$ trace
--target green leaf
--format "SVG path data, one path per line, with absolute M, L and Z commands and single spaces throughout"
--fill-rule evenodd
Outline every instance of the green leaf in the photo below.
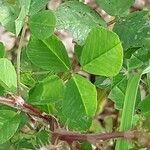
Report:
M 13 13 L 12 9 L 13 11 L 13 9 L 10 5 L 3 3 L 4 4 L 0 4 L 0 22 L 6 29 L 7 30 L 11 32 L 15 33 L 15 25 L 16 13 Z M 17 13 L 17 10 L 16 11 Z
M 149 74 L 150 72 L 150 66 L 147 67 L 143 70 L 142 75 L 147 74 Z
M 83 150 L 92 150 L 92 145 L 90 143 L 86 142 L 82 142 L 80 145 L 82 149 Z
M 138 49 L 131 55 L 130 59 L 127 60 L 127 65 L 129 70 L 136 69 L 141 67 L 145 65 L 146 67 L 146 61 L 147 63 L 150 57 L 149 54 L 149 49 L 145 47 L 143 47 Z
M 47 144 L 48 142 L 49 144 L 50 138 L 50 133 L 49 132 L 45 130 L 42 130 L 38 132 L 36 136 L 36 142 L 38 147 L 40 147 Z
M 119 38 L 116 34 L 101 27 L 97 28 L 94 28 L 89 34 L 87 38 L 84 46 L 82 52 L 80 62 L 83 69 L 85 71 L 92 74 L 106 76 L 114 76 L 118 74 L 121 68 L 123 59 L 123 50 Z
M 31 16 L 35 14 L 45 7 L 48 2 L 50 1 L 48 0 L 31 0 L 30 10 L 29 15 Z M 41 18 L 40 17 L 40 19 L 41 19 Z
M 16 144 L 14 150 L 31 150 L 35 149 L 35 144 L 34 146 L 32 142 L 34 141 L 32 141 L 33 139 L 34 138 L 31 139 L 30 137 L 31 140 L 24 138 L 22 138 L 17 144 L 17 146 Z M 38 146 L 39 146 L 39 145 L 38 144 Z
M 26 16 L 25 12 L 25 8 L 22 6 L 20 13 L 18 17 L 15 21 L 15 24 L 16 36 L 18 36 L 23 26 L 24 20 Z
M 88 130 L 91 124 L 91 118 L 95 115 L 97 106 L 97 96 L 96 89 L 94 85 L 84 78 L 78 75 L 73 75 L 73 77 L 67 82 L 65 91 L 65 95 L 64 97 L 62 111 L 66 118 L 66 122 L 69 128 L 72 128 L 76 130 Z
M 45 70 L 43 70 L 34 65 L 30 60 L 27 55 L 27 51 L 28 47 L 27 47 L 23 49 L 21 55 L 21 69 L 24 73 L 27 72 L 29 72 L 32 76 L 32 72 L 34 75 L 34 72 L 40 72 Z M 50 71 L 45 71 L 47 72 L 48 72 Z
M 120 16 L 131 7 L 135 0 L 96 0 L 96 1 L 100 6 L 105 11 L 109 14 L 113 16 Z
M 138 88 L 141 77 L 144 74 L 146 74 L 150 72 L 150 66 L 148 67 L 141 72 L 139 73 L 133 74 L 135 75 L 130 75 L 129 78 L 126 91 L 124 103 L 123 108 L 122 114 L 120 127 L 120 131 L 127 131 L 132 128 L 133 124 L 133 118 L 135 109 L 137 93 L 138 93 Z M 116 150 L 127 150 L 129 149 L 129 145 L 127 141 L 125 140 L 118 140 L 116 144 Z
M 54 72 L 61 72 L 69 70 L 71 68 L 69 59 L 65 48 L 61 41 L 55 36 L 52 36 L 47 39 L 43 40 L 40 40 L 36 38 L 32 37 L 30 41 L 29 42 L 27 49 L 27 54 L 32 63 L 39 67 L 40 68 Z
M 10 61 L 8 59 L 4 58 L 0 58 L 0 83 L 6 90 L 11 91 L 15 91 L 17 86 L 17 81 L 16 72 L 14 67 Z
M 112 100 L 114 102 L 115 106 L 116 109 L 121 110 L 123 109 L 124 101 L 127 87 L 128 79 L 126 75 L 125 74 L 121 72 L 122 73 L 120 73 L 112 79 L 113 81 L 112 80 L 113 84 L 112 82 L 112 88 L 109 94 L 108 98 Z M 137 106 L 139 103 L 141 99 L 140 91 L 138 88 L 138 91 L 136 99 L 136 103 L 135 105 L 137 109 Z
M 100 112 L 101 114 L 104 109 L 106 103 L 107 97 L 108 96 L 105 90 L 97 89 L 97 108 L 96 112 L 95 117 L 98 116 L 99 116 Z
M 150 116 L 150 95 L 148 95 L 145 99 L 140 102 L 138 108 L 141 110 L 141 114 L 145 117 L 149 118 Z
M 0 144 L 0 150 L 7 150 L 5 149 L 10 150 L 15 150 L 14 147 L 10 141 L 5 142 L 4 144 Z
M 0 87 L 0 96 L 4 96 L 5 92 L 5 90 L 1 85 Z
M 7 6 L 4 2 L 4 4 L 0 4 L 0 22 L 2 23 L 5 19 L 11 15 L 11 12 L 9 6 L 8 8 L 8 4 Z
M 78 44 L 83 45 L 86 38 L 91 29 L 96 26 L 101 25 L 105 27 L 106 27 L 106 24 L 102 18 L 94 11 L 88 6 L 80 2 L 76 1 L 69 1 L 61 4 L 55 12 L 55 13 L 57 20 L 57 29 L 63 29 L 71 33 L 72 34 L 74 39 Z
M 33 35 L 40 39 L 45 39 L 49 37 L 53 34 L 56 22 L 55 16 L 54 15 L 51 11 L 45 10 L 42 11 L 32 16 L 29 22 L 29 26 L 31 31 Z
M 28 15 L 30 6 L 31 0 L 25 0 L 27 1 L 21 0 L 19 1 L 21 8 L 18 18 L 15 20 L 15 24 L 16 36 L 18 36 L 23 26 L 25 19 L 26 16 Z
M 13 135 L 14 135 L 18 128 L 19 127 L 20 119 L 19 115 L 15 112 L 8 110 L 0 110 L 0 134 L 1 132 L 0 137 L 0 144 L 2 144 L 9 140 Z
M 120 131 L 126 131 L 132 128 L 133 119 L 135 107 L 136 98 L 138 89 L 139 83 L 141 77 L 141 73 L 137 73 L 139 74 L 131 75 L 129 78 L 126 91 L 124 103 L 122 114 L 121 120 Z M 116 150 L 127 150 L 129 149 L 129 145 L 127 141 L 125 140 L 118 140 L 116 146 Z
M 80 55 L 81 57 L 83 47 L 79 45 L 75 45 L 74 50 L 77 60 L 80 61 Z
M 31 2 L 33 0 L 25 0 L 27 1 L 22 0 L 18 0 L 19 5 L 20 7 L 24 7 L 25 11 L 25 14 L 28 15 L 29 13 Z
M 132 54 L 134 54 L 134 52 L 135 52 L 142 47 L 132 47 L 130 48 L 129 48 L 125 51 L 124 58 L 129 59 L 131 58 Z
M 121 110 L 123 107 L 125 95 L 127 86 L 127 81 L 128 83 L 127 77 L 121 73 L 119 74 L 113 78 L 113 86 L 111 90 L 111 92 L 110 92 L 108 97 L 115 103 L 115 108 Z
M 147 39 L 149 42 L 150 32 L 150 21 L 149 16 L 147 11 L 139 11 L 131 13 L 126 17 L 123 17 L 119 19 L 116 23 L 114 27 L 114 32 L 116 32 L 119 36 L 121 41 L 122 41 L 124 49 L 126 50 L 131 47 L 142 47 L 143 45 L 147 44 Z
M 21 83 L 29 87 L 33 87 L 35 85 L 35 81 L 33 77 L 31 72 L 21 72 Z
M 0 42 L 0 58 L 3 58 L 5 54 L 5 48 L 3 44 L 3 43 Z
M 31 16 L 35 14 L 43 8 L 47 4 L 49 0 L 18 0 L 15 2 L 13 2 L 13 4 L 5 2 L 0 2 L 0 23 L 9 31 L 16 34 L 16 36 L 18 36 L 23 26 L 24 21 L 26 16 Z
M 63 99 L 64 91 L 64 87 L 63 82 L 58 76 L 54 75 L 53 75 L 51 76 L 50 76 L 46 78 L 37 84 L 36 85 L 36 86 L 31 89 L 29 93 L 29 102 L 35 105 L 42 105 L 49 104 L 59 101 Z
M 112 80 L 109 78 L 102 76 L 97 76 L 95 80 L 95 81 L 94 85 L 99 88 L 101 89 L 108 90 L 112 87 L 111 86 Z
M 105 127 L 103 127 L 102 123 L 99 123 L 101 122 L 97 119 L 93 119 L 92 122 L 92 124 L 89 130 L 89 132 L 94 133 L 100 133 L 105 132 Z

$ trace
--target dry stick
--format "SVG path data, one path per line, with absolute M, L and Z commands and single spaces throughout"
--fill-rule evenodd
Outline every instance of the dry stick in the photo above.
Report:
M 25 21 L 25 22 L 22 30 L 20 39 L 19 44 L 17 51 L 17 64 L 16 68 L 17 76 L 17 95 L 20 95 L 21 88 L 20 81 L 20 66 L 21 62 L 20 64 L 21 60 L 21 51 L 23 46 L 24 40 L 25 35 L 27 27 L 27 19 L 28 19 L 26 16 Z

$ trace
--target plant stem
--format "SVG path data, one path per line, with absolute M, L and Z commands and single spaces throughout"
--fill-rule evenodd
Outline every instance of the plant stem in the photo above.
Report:
M 101 141 L 113 139 L 125 139 L 130 141 L 133 140 L 137 141 L 145 147 L 150 148 L 150 144 L 149 143 L 150 137 L 149 133 L 146 133 L 135 130 L 135 131 L 116 132 L 108 133 L 91 134 L 84 134 L 73 132 L 71 132 L 63 130 L 58 129 L 58 130 L 53 133 L 53 134 L 58 137 L 57 138 L 61 140 L 66 141 L 69 143 L 72 143 L 74 141 L 86 141 L 92 144 L 95 144 Z
M 17 95 L 20 95 L 21 90 L 20 79 L 20 71 L 21 57 L 21 51 L 23 46 L 24 40 L 25 35 L 27 27 L 27 16 L 25 19 L 25 22 L 22 30 L 20 39 L 19 44 L 17 51 L 17 63 L 16 61 L 17 65 L 16 67 L 17 77 Z
M 0 104 L 3 104 L 17 109 L 18 110 L 19 110 L 28 114 L 36 117 L 43 120 L 47 125 L 51 125 L 50 126 L 51 131 L 53 131 L 55 127 L 54 128 L 54 123 L 55 125 L 58 129 L 58 124 L 56 118 L 51 115 L 49 115 L 39 110 L 38 108 L 34 107 L 31 105 L 25 102 L 20 96 L 14 96 L 13 94 L 11 98 L 0 97 Z
M 116 22 L 116 18 L 114 18 L 114 19 L 107 23 L 107 25 L 108 27 Z
M 74 141 L 89 141 L 89 142 L 93 141 L 106 140 L 117 138 L 125 138 L 124 136 L 124 132 L 108 133 L 92 134 L 82 134 L 74 132 L 65 131 L 57 130 L 59 131 L 55 131 L 54 134 L 56 134 L 60 140 L 62 140 L 66 141 L 70 143 Z
M 128 80 L 128 83 L 125 96 L 123 110 L 122 109 L 122 114 L 120 126 L 120 131 L 126 131 L 131 129 L 133 124 L 133 119 L 135 108 L 137 93 L 140 80 L 141 76 L 141 73 L 139 73 L 137 74 L 131 75 Z M 129 143 L 125 140 L 118 140 L 116 144 L 116 150 L 128 150 L 129 148 Z
M 86 141 L 92 144 L 97 142 L 106 140 L 120 138 L 130 140 L 137 140 L 142 143 L 145 147 L 150 148 L 150 146 L 149 142 L 150 136 L 148 133 L 140 132 L 135 130 L 135 131 L 116 132 L 108 133 L 90 134 L 85 134 L 74 132 L 72 132 L 65 130 L 60 129 L 57 121 L 55 118 L 55 117 L 49 115 L 41 111 L 37 108 L 27 103 L 19 96 L 13 96 L 10 98 L 0 97 L 0 104 L 2 104 L 15 108 L 32 116 L 34 116 L 38 118 L 39 119 L 42 119 L 46 124 L 50 126 L 50 130 L 52 131 L 52 136 L 57 138 L 57 139 L 71 143 L 74 141 Z M 55 127 L 53 126 L 54 124 L 55 126 Z M 39 121 L 41 120 L 37 120 Z

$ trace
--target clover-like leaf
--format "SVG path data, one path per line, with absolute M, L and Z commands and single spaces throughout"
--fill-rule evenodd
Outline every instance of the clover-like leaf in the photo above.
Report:
M 40 68 L 54 72 L 60 72 L 69 70 L 71 66 L 70 67 L 70 62 L 65 48 L 61 41 L 55 36 L 52 36 L 47 39 L 43 40 L 40 40 L 34 37 L 33 36 L 29 42 L 27 49 L 27 54 L 32 63 L 39 67 Z
M 50 76 L 41 81 L 32 88 L 29 93 L 29 102 L 35 105 L 42 105 L 49 104 L 59 101 L 63 99 L 64 91 L 64 87 L 63 82 L 58 76 L 54 75 Z
M 15 69 L 11 62 L 9 60 L 5 58 L 0 58 L 0 83 L 6 90 L 11 91 L 15 91 L 17 86 L 17 78 Z
M 53 34 L 56 22 L 55 16 L 54 15 L 51 11 L 45 10 L 43 11 L 42 11 L 32 16 L 29 22 L 30 29 L 33 35 L 40 39 L 45 39 L 49 37 Z
M 120 16 L 131 7 L 135 0 L 96 0 L 96 1 L 100 6 L 102 9 L 103 9 L 109 14 L 113 16 Z
M 123 59 L 123 49 L 121 43 L 118 36 L 113 32 L 109 31 L 106 29 L 102 27 L 96 27 L 98 28 L 94 28 L 89 34 L 87 38 L 84 46 L 82 52 L 80 59 L 80 63 L 83 69 L 89 73 L 97 75 L 108 76 L 114 76 L 118 74 L 121 68 Z
M 63 29 L 66 31 L 70 32 L 73 36 L 74 39 L 78 44 L 83 45 L 88 34 L 92 28 L 96 26 L 101 25 L 106 27 L 106 24 L 102 18 L 93 10 L 88 6 L 82 3 L 83 2 L 73 1 L 69 1 L 61 4 L 55 12 L 55 13 L 57 20 L 57 26 L 56 24 L 57 29 Z
M 149 43 L 150 31 L 150 21 L 149 16 L 147 11 L 138 11 L 136 12 L 130 13 L 128 16 L 122 17 L 117 21 L 115 25 L 113 30 L 117 33 L 120 38 L 121 41 L 124 48 L 124 50 L 126 50 L 131 47 L 141 47 L 147 45 Z
M 45 7 L 49 0 L 31 0 L 30 8 L 29 13 L 30 16 L 34 15 L 38 12 Z
M 17 113 L 10 110 L 0 110 L 0 134 L 1 132 L 0 137 L 0 144 L 2 144 L 9 140 L 15 133 L 17 130 L 19 126 L 20 120 L 20 118 L 18 114 Z
M 90 127 L 91 123 L 91 118 L 95 115 L 97 107 L 97 96 L 96 89 L 94 85 L 84 78 L 78 75 L 73 75 L 73 76 L 66 84 L 65 94 L 63 102 L 63 106 L 62 111 L 65 116 L 67 120 L 66 121 L 69 127 L 78 130 L 86 130 Z

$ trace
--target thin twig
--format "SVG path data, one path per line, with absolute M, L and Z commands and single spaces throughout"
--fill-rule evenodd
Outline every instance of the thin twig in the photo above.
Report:
M 20 60 L 21 56 L 21 51 L 23 46 L 24 40 L 25 35 L 27 27 L 27 17 L 26 17 L 24 25 L 22 30 L 20 39 L 19 44 L 17 51 L 17 64 L 16 68 L 17 76 L 17 95 L 20 95 L 21 88 L 20 81 L 20 70 L 21 58 Z

